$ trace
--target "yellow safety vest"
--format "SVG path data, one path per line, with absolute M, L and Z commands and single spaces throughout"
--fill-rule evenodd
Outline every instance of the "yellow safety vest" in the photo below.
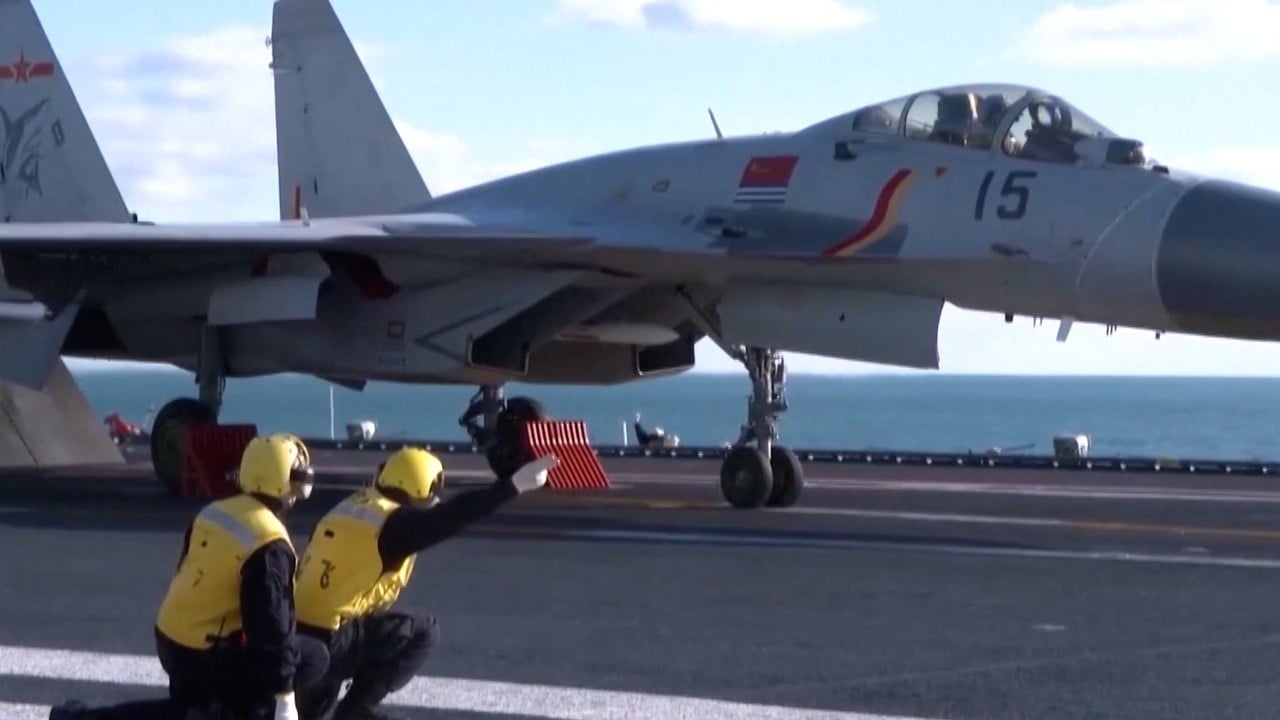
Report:
M 159 610 L 156 623 L 158 629 L 174 642 L 195 649 L 205 649 L 243 629 L 240 602 L 241 575 L 243 564 L 250 555 L 273 540 L 284 540 L 294 550 L 289 534 L 279 517 L 260 501 L 250 495 L 238 495 L 211 503 L 202 509 L 193 522 L 187 553 L 179 565 Z
M 384 573 L 378 546 L 379 535 L 388 515 L 400 505 L 387 498 L 372 487 L 356 493 L 340 503 L 317 524 L 299 566 L 295 595 L 299 623 L 336 631 L 345 620 L 387 609 L 395 602 L 412 576 L 416 556 L 411 555 L 398 566 Z

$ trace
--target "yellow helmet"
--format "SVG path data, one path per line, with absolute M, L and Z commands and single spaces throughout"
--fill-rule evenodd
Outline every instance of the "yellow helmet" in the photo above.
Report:
M 382 488 L 397 488 L 416 500 L 427 500 L 439 486 L 443 484 L 443 465 L 436 456 L 422 448 L 407 447 L 393 453 L 379 468 L 375 481 L 376 486 Z
M 299 458 L 297 467 L 310 470 L 311 466 L 309 451 L 304 442 L 297 436 L 289 433 L 275 433 L 269 437 L 283 439 L 292 442 L 296 446 Z
M 310 495 L 313 478 L 308 449 L 300 439 L 290 434 L 277 434 L 266 437 L 253 438 L 243 452 L 237 476 L 237 483 L 244 492 L 261 494 L 283 500 L 300 497 L 305 498 Z

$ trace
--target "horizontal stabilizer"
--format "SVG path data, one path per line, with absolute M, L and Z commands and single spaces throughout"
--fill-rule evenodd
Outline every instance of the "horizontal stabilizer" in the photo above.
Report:
M 43 388 L 53 367 L 59 358 L 62 346 L 78 310 L 78 304 L 72 304 L 63 309 L 62 314 L 51 320 L 45 320 L 39 317 L 29 317 L 0 320 L 0 379 L 35 390 Z M 16 306 L 25 303 L 5 303 Z
M 44 304 L 37 301 L 20 301 L 2 300 L 0 304 L 0 324 L 11 322 L 40 322 L 47 319 L 49 310 Z
M 119 449 L 110 438 L 105 426 L 97 417 L 63 361 L 56 357 L 44 383 L 38 390 L 0 380 L 0 468 L 36 468 L 106 466 L 123 466 L 124 459 Z

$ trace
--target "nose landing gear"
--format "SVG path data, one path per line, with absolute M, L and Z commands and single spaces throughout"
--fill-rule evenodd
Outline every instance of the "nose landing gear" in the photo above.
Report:
M 723 461 L 720 474 L 722 496 L 735 508 L 790 507 L 798 501 L 804 486 L 803 468 L 794 452 L 775 443 L 778 438 L 777 425 L 780 414 L 789 408 L 785 395 L 786 371 L 781 354 L 771 349 L 749 347 L 734 349 L 731 355 L 745 365 L 753 386 L 752 396 L 748 402 L 748 421 L 742 428 L 740 436 Z

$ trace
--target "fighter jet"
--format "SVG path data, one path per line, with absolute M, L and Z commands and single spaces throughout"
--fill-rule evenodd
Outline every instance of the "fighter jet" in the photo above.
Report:
M 58 355 L 162 361 L 196 372 L 199 396 L 173 400 L 156 415 L 151 443 L 158 474 L 170 483 L 177 472 L 166 449 L 183 423 L 217 418 L 225 379 L 293 371 L 360 389 L 369 381 L 474 385 L 481 388 L 459 422 L 482 444 L 497 475 L 512 472 L 520 423 L 549 416 L 536 399 L 502 397 L 506 382 L 603 385 L 669 376 L 694 367 L 694 344 L 707 337 L 745 366 L 752 386 L 744 432 L 721 466 L 721 492 L 733 507 L 787 506 L 800 497 L 804 472 L 795 452 L 775 442 L 785 402 L 782 351 L 928 369 L 939 367 L 937 332 L 944 303 L 973 310 L 1221 337 L 1280 338 L 1280 298 L 1269 278 L 1280 259 L 1280 194 L 1178 171 L 1150 159 L 1141 140 L 1120 136 L 1064 98 L 1030 86 L 985 83 L 930 89 L 859 107 L 795 131 L 640 147 L 562 163 L 437 196 L 429 192 L 329 0 L 276 0 L 271 31 L 282 218 L 258 223 L 162 224 L 122 221 L 117 210 L 68 222 L 34 222 L 91 188 L 116 203 L 96 162 L 85 163 L 91 136 L 46 45 L 35 45 L 0 62 L 0 107 L 7 122 L 1 178 L 7 223 L 0 225 L 0 254 L 9 284 L 29 294 L 41 314 L 21 322 L 42 341 L 5 346 L 0 378 L 35 386 Z

